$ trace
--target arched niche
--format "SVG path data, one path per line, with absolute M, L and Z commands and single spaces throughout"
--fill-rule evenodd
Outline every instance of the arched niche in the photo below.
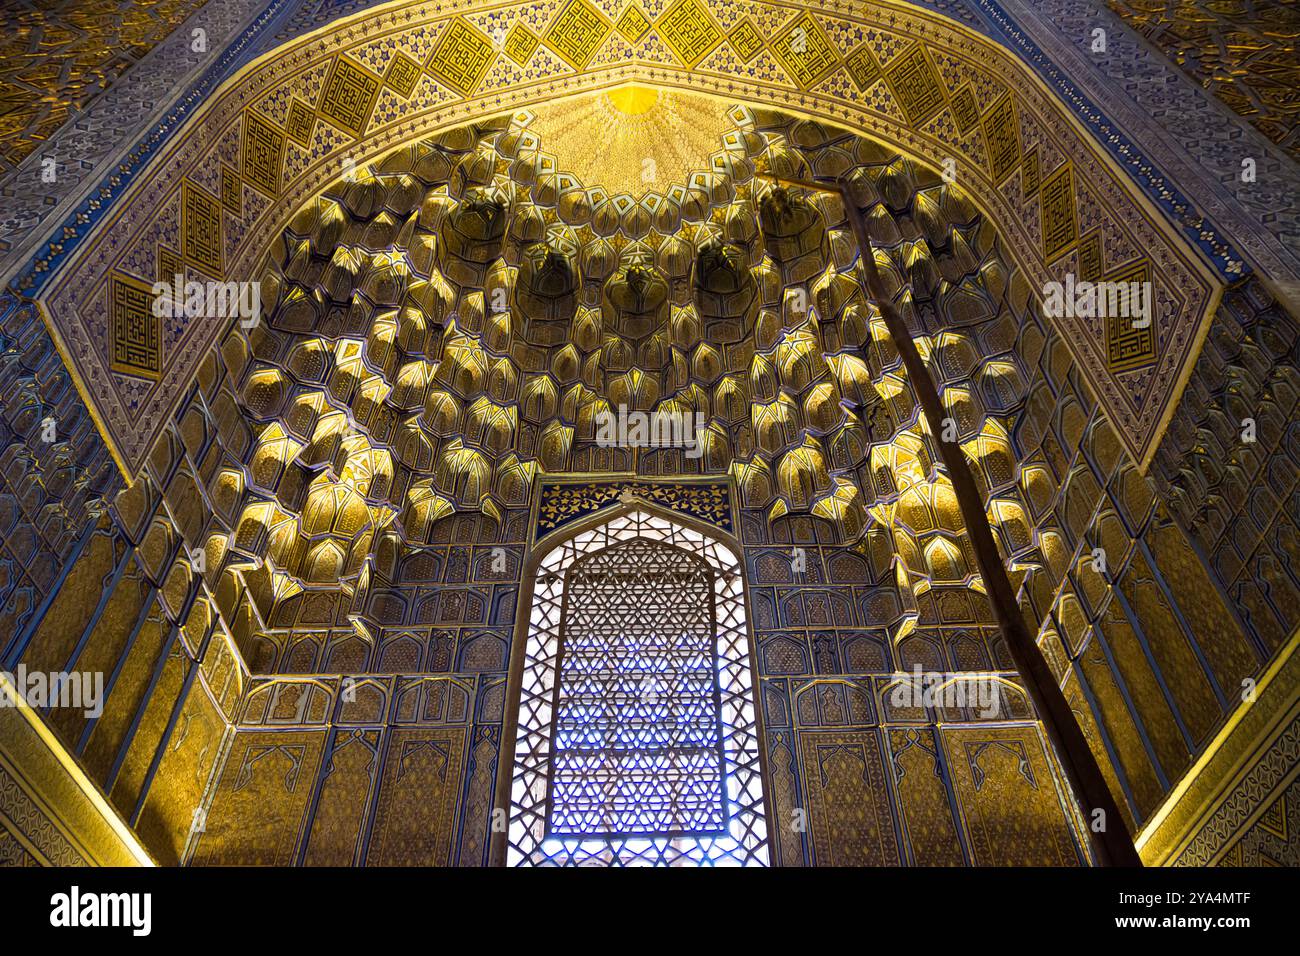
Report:
M 1054 319 L 1133 459 L 1148 462 L 1203 338 L 1221 289 L 1213 273 L 1178 231 L 1159 215 L 1104 149 L 1022 61 L 987 38 L 947 18 L 905 3 L 758 3 L 758 16 L 743 17 L 700 1 L 691 7 L 695 31 L 676 30 L 664 19 L 632 39 L 584 0 L 555 7 L 527 1 L 480 12 L 476 3 L 433 5 L 400 0 L 348 16 L 270 51 L 236 73 L 172 136 L 83 239 L 40 296 L 44 315 L 124 472 L 135 475 L 221 329 L 221 322 L 181 322 L 159 332 L 158 372 L 124 374 L 113 362 L 114 336 L 139 289 L 178 263 L 221 280 L 252 280 L 276 235 L 296 210 L 349 167 L 369 163 L 419 138 L 487 116 L 525 111 L 632 83 L 680 89 L 812 117 L 871 137 L 936 170 L 950 171 L 1006 238 L 1009 253 L 1036 287 L 1074 275 L 1142 274 L 1155 283 L 1160 315 L 1152 334 L 1134 338 L 1075 317 Z M 796 51 L 791 38 L 801 29 L 809 40 Z
M 528 565 L 511 670 L 507 729 L 498 784 L 498 806 L 509 807 L 506 832 L 498 835 L 493 858 L 508 865 L 546 865 L 583 863 L 677 865 L 768 865 L 769 859 L 768 827 L 763 789 L 761 734 L 739 546 L 719 531 L 637 500 L 613 506 L 538 542 Z M 701 571 L 695 582 L 707 581 L 713 600 L 712 656 L 717 688 L 718 745 L 721 753 L 721 825 L 711 824 L 708 833 L 678 832 L 665 836 L 604 834 L 595 838 L 567 836 L 555 810 L 555 716 L 566 700 L 556 689 L 562 672 L 567 608 L 566 593 L 574 570 L 628 543 L 674 555 Z

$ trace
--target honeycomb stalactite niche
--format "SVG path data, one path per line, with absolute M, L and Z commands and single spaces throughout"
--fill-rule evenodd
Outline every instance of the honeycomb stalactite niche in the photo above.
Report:
M 303 205 L 264 255 L 261 321 L 228 330 L 207 356 L 137 480 L 115 497 L 40 627 L 21 627 L 11 660 L 65 662 L 79 633 L 91 664 L 128 653 L 124 680 L 85 752 L 105 770 L 97 780 L 165 859 L 190 863 L 401 863 L 906 864 L 1087 862 L 1085 841 L 987 601 L 936 442 L 957 441 L 968 458 L 1026 619 L 1135 827 L 1151 817 L 1238 684 L 1265 658 L 1240 634 L 1215 582 L 1135 464 L 997 230 L 957 187 L 874 141 L 804 118 L 724 102 L 661 182 L 600 181 L 600 168 L 569 163 L 573 130 L 548 144 L 543 108 L 454 127 L 359 168 Z M 1210 535 L 1262 507 L 1235 466 L 1215 481 L 1208 441 L 1236 442 L 1234 423 L 1253 410 L 1282 482 L 1291 365 L 1270 372 L 1296 336 L 1254 285 L 1224 301 L 1241 323 L 1215 337 L 1159 459 L 1170 507 Z M 942 434 L 930 434 L 876 304 L 862 295 L 860 250 L 838 198 L 774 185 L 773 179 L 844 181 L 866 224 L 875 265 L 948 410 Z M 1267 580 L 1268 591 L 1238 592 L 1265 648 L 1289 634 L 1284 569 L 1263 542 L 1237 587 Z M 158 737 L 114 738 L 140 709 L 129 688 L 194 689 L 145 713 L 179 715 L 157 774 L 169 797 L 142 798 Z M 690 417 L 690 448 L 611 437 L 601 424 L 635 414 Z M 956 700 L 919 705 L 903 691 L 917 670 L 950 676 L 944 687 L 996 688 L 996 708 Z M 13 427 L 34 451 L 13 456 L 14 493 L 25 503 L 45 412 L 37 398 L 17 403 Z M 39 370 L 54 352 L 13 345 L 10 365 L 51 389 L 45 407 L 73 392 Z M 180 642 L 161 670 L 135 648 L 172 631 Z M 80 583 L 115 581 L 100 625 Z M 1109 579 L 1089 560 L 1099 546 L 1111 559 Z M 637 94 L 622 105 L 655 110 L 659 99 Z M 13 342 L 40 324 L 30 312 Z
M 1029 377 L 1012 354 L 1018 312 L 1032 307 L 1025 284 L 1003 259 L 996 234 L 954 186 L 869 140 L 788 115 L 717 103 L 727 129 L 693 173 L 633 196 L 581 181 L 548 152 L 527 111 L 457 128 L 404 148 L 334 184 L 298 212 L 270 252 L 261 283 L 269 317 L 252 330 L 233 329 L 219 350 L 238 387 L 216 399 L 227 419 L 229 457 L 213 481 L 233 532 L 208 539 L 209 560 L 237 569 L 274 602 L 310 589 L 343 587 L 364 608 L 368 595 L 395 582 L 401 557 L 434 541 L 442 520 L 473 515 L 489 537 L 512 510 L 528 506 L 539 474 L 633 473 L 648 477 L 731 476 L 743 508 L 763 515 L 780 541 L 815 526 L 820 540 L 893 552 L 909 600 L 938 584 L 980 586 L 954 501 L 883 321 L 860 291 L 857 249 L 839 199 L 775 185 L 768 175 L 805 178 L 828 173 L 847 178 L 866 212 L 878 266 L 938 372 L 962 444 L 979 465 L 1006 552 L 1024 569 L 1042 561 L 1026 534 L 1027 508 L 1014 477 L 1009 435 Z M 686 446 L 602 441 L 602 424 L 639 412 L 685 423 Z

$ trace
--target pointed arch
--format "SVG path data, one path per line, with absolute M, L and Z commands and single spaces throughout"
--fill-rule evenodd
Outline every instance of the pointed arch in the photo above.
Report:
M 511 672 L 514 725 L 507 728 L 497 806 L 509 807 L 505 834 L 500 834 L 494 858 L 509 865 L 604 863 L 615 865 L 768 865 L 769 853 L 762 769 L 762 751 L 740 549 L 735 542 L 717 530 L 639 501 L 615 506 L 539 542 L 525 578 L 532 592 L 523 602 Z M 555 758 L 560 749 L 553 737 L 557 714 L 566 704 L 556 688 L 562 672 L 567 590 L 575 567 L 630 542 L 643 542 L 651 548 L 672 551 L 705 569 L 712 592 L 711 655 L 716 685 L 717 745 L 720 754 L 721 824 L 693 831 L 678 829 L 659 835 L 626 828 L 591 837 L 567 836 L 554 813 Z

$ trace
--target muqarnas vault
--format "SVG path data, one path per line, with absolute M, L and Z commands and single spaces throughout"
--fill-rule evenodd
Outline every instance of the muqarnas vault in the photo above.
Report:
M 1155 90 L 1077 60 L 1092 22 L 1038 3 L 1017 23 L 993 2 L 813 4 L 572 0 L 449 8 L 400 2 L 329 10 L 286 2 L 224 27 L 212 5 L 168 6 L 177 23 L 138 34 L 136 48 L 162 51 L 201 21 L 215 41 L 201 77 L 171 77 L 161 53 L 122 68 L 89 100 L 65 84 L 48 94 L 95 127 L 120 172 L 91 193 L 86 168 L 42 187 L 32 124 L 6 138 L 5 177 L 44 198 L 13 211 L 33 235 L 4 239 L 10 280 L 0 302 L 0 687 L 0 859 L 9 864 L 318 865 L 1091 865 L 1093 809 L 1078 802 L 991 602 L 942 443 L 961 450 L 1019 613 L 1142 858 L 1149 865 L 1296 864 L 1297 620 L 1300 615 L 1295 211 L 1275 197 L 1297 183 L 1292 114 L 1267 93 L 1285 56 L 1252 52 L 1233 83 L 1201 90 L 1204 63 L 1161 51 L 1215 39 L 1219 17 L 1163 32 L 1131 5 L 1104 12 L 1112 58 L 1181 96 L 1172 110 L 1142 100 Z M 1138 311 L 1050 307 L 1052 288 L 1140 288 Z M 145 81 L 177 86 L 144 135 L 112 109 Z M 946 414 L 936 434 L 886 318 L 898 317 Z M 258 307 L 156 309 L 161 292 L 194 285 Z M 88 675 L 88 707 L 30 693 L 32 675 Z M 51 156 L 78 143 L 76 123 L 44 131 Z M 627 434 L 639 422 L 688 422 L 651 440 Z M 1251 155 L 1209 136 L 1226 123 Z

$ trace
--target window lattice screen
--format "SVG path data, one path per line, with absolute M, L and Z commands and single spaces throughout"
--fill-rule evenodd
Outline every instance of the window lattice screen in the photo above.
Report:
M 511 790 L 508 854 L 509 864 L 767 865 L 768 857 L 752 675 L 745 616 L 742 569 L 735 554 L 719 541 L 649 513 L 631 512 L 562 543 L 544 557 L 537 570 L 523 670 Z
M 704 561 L 669 545 L 637 538 L 582 558 L 566 572 L 557 701 L 554 723 L 548 830 L 551 835 L 649 835 L 721 833 L 725 825 L 719 700 L 714 645 L 714 574 Z

